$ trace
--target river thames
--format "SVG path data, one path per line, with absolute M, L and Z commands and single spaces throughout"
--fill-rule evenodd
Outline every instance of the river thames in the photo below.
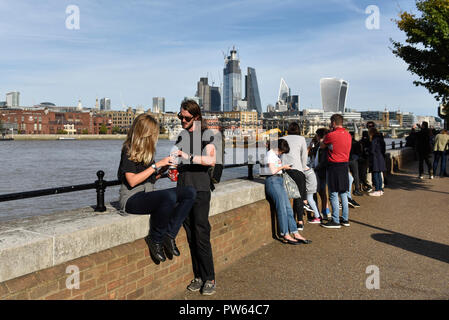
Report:
M 102 169 L 105 173 L 104 180 L 116 180 L 123 140 L 55 140 L 41 141 L 4 141 L 0 143 L 1 167 L 0 194 L 5 194 L 91 183 L 97 180 L 96 172 Z M 96 190 L 83 191 L 12 201 L 0 202 L 0 221 L 32 216 L 96 205 Z M 246 152 L 255 155 L 265 150 L 235 148 L 225 148 L 224 164 L 243 163 L 246 157 Z M 247 167 L 225 169 L 221 181 L 247 176 Z M 169 140 L 159 140 L 157 147 L 156 161 L 168 155 L 174 142 Z M 107 188 L 105 194 L 105 203 L 118 200 L 118 186 Z M 161 179 L 156 184 L 157 189 L 175 187 L 175 183 L 167 179 Z M 259 174 L 259 166 L 254 166 L 254 174 Z M 386 143 L 391 143 L 387 138 Z

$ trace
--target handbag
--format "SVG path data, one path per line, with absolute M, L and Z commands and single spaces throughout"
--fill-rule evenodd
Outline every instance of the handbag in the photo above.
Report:
M 283 180 L 284 186 L 287 192 L 288 198 L 290 199 L 294 199 L 301 198 L 298 187 L 296 183 L 287 173 L 283 173 L 282 176 L 283 176 Z

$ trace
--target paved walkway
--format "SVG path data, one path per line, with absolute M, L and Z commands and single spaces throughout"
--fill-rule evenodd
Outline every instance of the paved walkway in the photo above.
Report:
M 347 228 L 329 230 L 316 225 L 307 224 L 302 234 L 314 242 L 309 245 L 291 246 L 274 241 L 229 267 L 216 275 L 217 293 L 209 297 L 186 291 L 173 299 L 202 300 L 210 300 L 259 299 L 263 300 L 302 299 L 449 299 L 449 178 L 441 178 L 418 180 L 417 175 L 417 161 L 400 173 L 391 176 L 386 187 L 384 196 L 379 198 L 366 196 L 354 198 L 361 204 L 360 208 L 350 209 L 349 217 L 351 226 Z M 372 265 L 379 267 L 379 289 L 367 290 L 366 281 L 373 273 L 366 274 L 366 268 Z

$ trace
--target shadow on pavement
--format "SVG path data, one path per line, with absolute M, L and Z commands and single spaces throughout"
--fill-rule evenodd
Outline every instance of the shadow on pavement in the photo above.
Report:
M 409 236 L 396 232 L 371 225 L 351 219 L 350 221 L 355 223 L 375 229 L 387 232 L 389 233 L 378 233 L 371 236 L 374 240 L 400 248 L 408 251 L 434 259 L 444 262 L 449 264 L 449 245 L 447 245 L 431 241 L 421 239 Z
M 398 170 L 393 174 L 389 174 L 385 175 L 387 179 L 386 178 L 385 184 L 386 188 L 391 189 L 413 191 L 417 190 L 441 193 L 445 193 L 449 194 L 449 192 L 445 192 L 441 191 L 431 190 L 432 185 L 425 183 L 430 180 L 428 174 L 423 175 L 424 179 L 418 179 L 418 163 L 414 162 L 405 168 Z M 427 172 L 426 169 L 425 167 L 425 172 Z

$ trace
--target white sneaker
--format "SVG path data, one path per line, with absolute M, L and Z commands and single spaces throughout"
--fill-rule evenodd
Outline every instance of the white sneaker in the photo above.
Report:
M 423 176 L 419 176 L 419 179 L 423 179 Z
M 432 175 L 431 174 L 430 179 L 434 179 L 434 176 Z
M 381 194 L 382 196 L 381 191 L 374 191 L 370 193 L 369 192 L 369 196 L 381 196 Z

